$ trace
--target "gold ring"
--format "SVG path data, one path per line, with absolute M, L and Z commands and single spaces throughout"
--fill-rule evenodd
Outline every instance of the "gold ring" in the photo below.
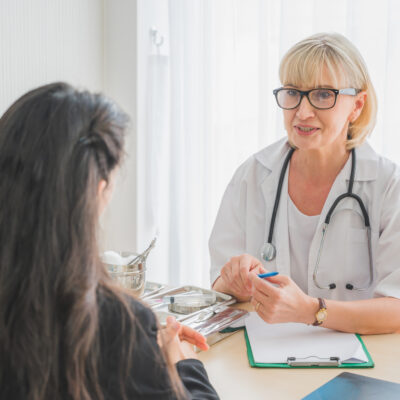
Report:
M 260 305 L 260 301 L 259 303 L 258 301 L 255 307 L 255 311 L 257 312 Z

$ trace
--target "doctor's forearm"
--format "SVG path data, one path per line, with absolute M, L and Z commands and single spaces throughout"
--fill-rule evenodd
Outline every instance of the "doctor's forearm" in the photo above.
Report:
M 342 301 L 326 300 L 328 316 L 322 326 L 340 331 L 364 334 L 375 334 L 400 332 L 400 299 L 388 297 L 354 301 Z

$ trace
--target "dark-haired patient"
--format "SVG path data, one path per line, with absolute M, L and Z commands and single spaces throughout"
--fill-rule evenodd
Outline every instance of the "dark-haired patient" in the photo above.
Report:
M 122 159 L 127 118 L 116 105 L 101 95 L 77 90 L 65 83 L 55 83 L 38 88 L 24 95 L 9 108 L 0 120 L 0 398 L 17 400 L 168 399 L 218 399 L 201 362 L 195 358 L 193 344 L 204 350 L 208 347 L 203 336 L 171 319 L 167 320 L 167 327 L 161 331 L 151 310 L 111 281 L 98 256 L 97 233 L 99 216 L 107 204 L 112 191 L 114 176 Z

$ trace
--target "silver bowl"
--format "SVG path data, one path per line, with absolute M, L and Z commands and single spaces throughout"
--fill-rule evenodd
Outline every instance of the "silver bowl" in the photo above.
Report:
M 124 265 L 120 265 L 110 264 L 104 263 L 110 275 L 114 280 L 118 282 L 124 287 L 134 292 L 135 296 L 141 296 L 145 289 L 146 267 L 146 260 L 141 257 L 139 257 L 137 261 L 131 264 Z M 140 254 L 129 252 L 117 252 L 123 257 L 132 256 L 132 259 Z
M 112 278 L 128 289 L 134 292 L 138 297 L 142 295 L 145 289 L 146 260 L 150 252 L 156 244 L 157 236 L 152 241 L 143 253 L 138 253 L 123 251 L 117 253 L 121 256 L 130 260 L 127 265 L 117 265 L 106 263 L 104 263 Z

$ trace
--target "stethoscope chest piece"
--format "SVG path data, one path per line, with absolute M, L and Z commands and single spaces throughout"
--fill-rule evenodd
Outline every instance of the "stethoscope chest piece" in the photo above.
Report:
M 265 242 L 267 243 L 264 243 L 261 249 L 261 253 L 262 259 L 264 259 L 266 261 L 271 261 L 275 258 L 276 254 L 276 250 L 275 246 L 271 243 Z

